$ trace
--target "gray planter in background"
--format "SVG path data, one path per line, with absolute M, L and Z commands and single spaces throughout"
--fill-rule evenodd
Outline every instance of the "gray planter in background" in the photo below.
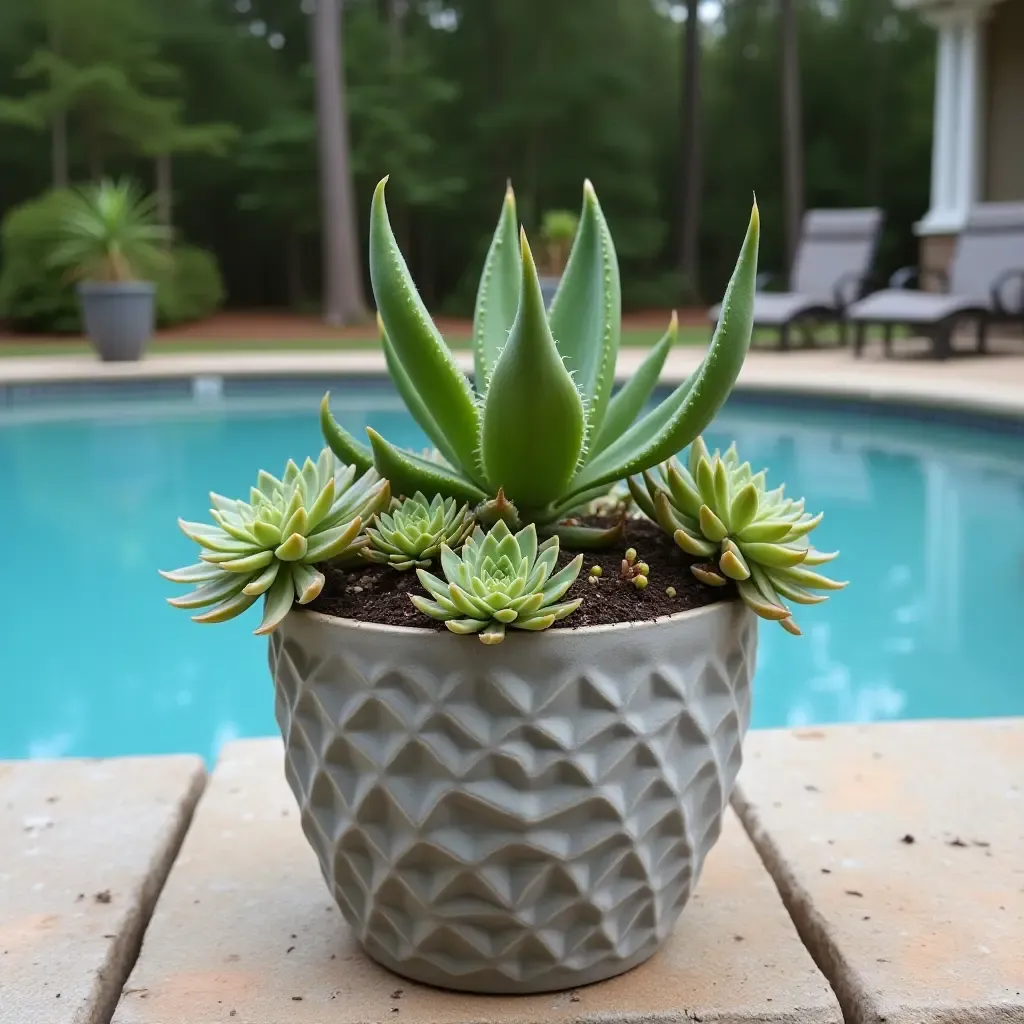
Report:
M 416 981 L 464 991 L 519 994 L 577 987 L 617 975 L 647 960 L 667 940 L 696 883 L 705 857 L 717 839 L 741 760 L 741 741 L 748 726 L 757 619 L 741 602 L 728 602 L 650 622 L 511 635 L 494 647 L 448 633 L 369 624 L 293 610 L 270 639 L 270 666 L 276 682 L 276 714 L 286 745 L 286 776 L 300 806 L 303 830 L 317 855 L 328 887 L 367 953 L 385 967 Z
M 132 281 L 128 282 L 81 282 L 77 289 L 85 332 L 101 358 L 106 361 L 138 360 L 143 353 L 146 342 L 152 337 L 155 323 L 156 286 L 153 282 Z

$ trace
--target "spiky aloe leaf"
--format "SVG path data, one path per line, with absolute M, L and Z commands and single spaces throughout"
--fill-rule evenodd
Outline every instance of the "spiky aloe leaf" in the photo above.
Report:
M 709 423 L 726 399 L 738 375 L 748 348 L 752 329 L 759 234 L 759 213 L 755 202 L 742 248 L 724 296 L 722 313 L 707 354 L 696 373 L 655 409 L 646 415 L 580 471 L 572 486 L 573 493 L 632 475 L 667 459 L 690 443 Z
M 384 194 L 385 177 L 375 189 L 371 210 L 369 263 L 372 288 L 379 312 L 395 353 L 417 394 L 430 396 L 433 418 L 461 465 L 468 468 L 475 464 L 479 423 L 476 403 L 470 385 L 435 326 L 414 284 L 389 222 Z
M 382 346 L 389 373 L 410 414 L 447 461 L 455 466 L 459 465 L 458 455 L 452 449 L 423 398 L 419 394 L 398 358 L 379 314 L 377 320 Z
M 329 402 L 331 392 L 326 392 L 320 404 L 320 424 L 323 437 L 333 453 L 342 462 L 354 465 L 360 474 L 366 472 L 373 464 L 372 453 L 369 447 L 355 438 L 338 423 L 331 413 Z
M 517 220 L 514 194 L 510 182 L 506 190 L 500 217 L 488 251 L 477 292 L 473 326 L 473 347 L 476 391 L 481 394 L 485 393 L 488 381 L 514 321 L 519 303 L 521 270 L 517 241 Z
M 410 452 L 397 448 L 368 426 L 367 431 L 374 458 L 374 463 L 380 473 L 390 481 L 395 496 L 410 496 L 419 491 L 428 494 L 442 494 L 475 504 L 487 499 L 487 494 L 466 477 L 440 464 L 422 458 Z
M 625 432 L 644 408 L 657 384 L 668 354 L 678 337 L 678 317 L 674 310 L 667 331 L 651 350 L 636 371 L 610 400 L 604 419 L 596 438 L 589 447 L 588 460 L 592 459 Z
M 552 302 L 549 316 L 551 329 L 566 366 L 574 375 L 578 387 L 587 400 L 587 424 L 589 433 L 596 436 L 601 428 L 612 389 L 620 338 L 621 294 L 618 263 L 611 235 L 592 184 L 588 179 L 584 184 L 583 204 L 578 229 L 566 267 Z
M 534 260 L 524 232 L 521 232 L 521 291 L 519 307 L 508 340 L 493 371 L 483 408 L 481 450 L 484 471 L 494 487 L 501 487 L 520 509 L 540 509 L 560 497 L 573 477 L 583 449 L 585 426 L 583 401 L 560 355 L 548 324 Z

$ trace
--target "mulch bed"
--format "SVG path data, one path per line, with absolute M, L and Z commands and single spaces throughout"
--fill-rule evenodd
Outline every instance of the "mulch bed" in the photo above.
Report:
M 627 519 L 625 541 L 608 550 L 584 552 L 584 562 L 578 578 L 562 600 L 583 599 L 581 607 L 551 628 L 567 628 L 644 621 L 736 597 L 735 586 L 711 587 L 698 581 L 690 571 L 690 565 L 700 561 L 684 554 L 658 526 L 646 519 Z M 383 624 L 444 630 L 444 624 L 422 614 L 410 603 L 409 594 L 425 594 L 414 570 L 398 571 L 388 566 L 370 565 L 353 570 L 342 570 L 321 566 L 328 580 L 321 594 L 307 608 L 333 616 Z M 622 576 L 623 555 L 628 547 L 636 548 L 638 559 L 649 566 L 648 586 L 641 590 Z M 562 548 L 559 554 L 558 569 L 569 563 L 577 552 Z M 591 567 L 597 565 L 603 570 L 596 583 L 589 582 Z M 443 579 L 441 568 L 436 562 L 429 571 Z M 666 591 L 671 586 L 676 594 L 670 597 Z M 594 519 L 595 525 L 608 522 Z

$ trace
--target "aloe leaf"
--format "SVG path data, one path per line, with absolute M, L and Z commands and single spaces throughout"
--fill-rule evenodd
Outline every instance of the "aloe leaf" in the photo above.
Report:
M 496 487 L 500 486 L 520 509 L 540 509 L 562 496 L 573 477 L 583 449 L 585 426 L 583 401 L 557 350 L 546 316 L 535 264 L 524 232 L 520 234 L 522 288 L 519 307 L 508 340 L 493 371 L 484 404 L 481 441 L 483 467 L 488 480 Z
M 179 597 L 166 599 L 174 607 L 184 609 L 194 609 L 208 606 L 239 593 L 245 587 L 249 577 L 236 575 L 220 575 L 222 577 L 206 583 L 188 594 Z
M 678 316 L 673 310 L 668 330 L 649 353 L 635 372 L 611 398 L 596 438 L 589 446 L 588 460 L 600 453 L 628 429 L 643 409 L 657 385 L 668 354 L 678 335 Z
M 219 567 L 207 562 L 199 562 L 189 566 L 170 571 L 158 570 L 161 576 L 174 583 L 198 583 L 210 581 L 220 576 L 221 572 Z
M 727 398 L 738 375 L 749 346 L 752 327 L 759 234 L 759 214 L 755 203 L 740 253 L 724 297 L 722 313 L 707 354 L 697 371 L 673 393 L 582 469 L 571 486 L 574 492 L 629 476 L 665 460 L 691 442 L 711 421 Z
M 320 422 L 322 434 L 327 444 L 338 459 L 344 463 L 354 465 L 358 473 L 362 474 L 373 465 L 372 453 L 369 447 L 356 439 L 338 423 L 331 413 L 329 405 L 330 393 L 326 392 L 320 404 Z
M 655 508 L 651 498 L 651 491 L 635 477 L 629 477 L 626 482 L 634 502 L 649 519 L 656 520 Z M 646 481 L 650 474 L 645 472 L 644 476 Z
M 613 384 L 621 327 L 621 294 L 618 264 L 612 237 L 590 180 L 584 182 L 583 204 L 578 229 L 566 267 L 551 305 L 549 320 L 560 353 L 588 402 L 587 419 L 589 435 L 596 436 L 602 425 Z
M 447 461 L 455 466 L 459 466 L 459 459 L 452 449 L 423 399 L 416 390 L 404 368 L 399 360 L 379 314 L 377 320 L 381 338 L 382 347 L 389 373 L 410 414 L 427 435 Z
M 474 503 L 486 500 L 487 494 L 466 477 L 437 463 L 432 462 L 400 449 L 388 442 L 371 428 L 367 428 L 375 465 L 379 473 L 391 483 L 391 490 L 396 495 L 412 495 L 418 490 L 432 494 L 436 493 Z
M 507 187 L 500 217 L 487 254 L 478 288 L 475 306 L 473 328 L 473 347 L 476 391 L 481 394 L 485 393 L 490 375 L 507 340 L 519 304 L 521 273 L 519 255 L 517 248 L 517 220 L 514 194 L 510 182 Z
M 370 231 L 370 275 L 374 295 L 381 318 L 396 355 L 417 393 L 429 396 L 434 420 L 462 465 L 473 465 L 476 457 L 479 426 L 476 402 L 471 388 L 429 315 L 413 282 L 390 225 L 384 196 L 385 178 L 376 187 L 372 201 Z
M 575 550 L 603 550 L 625 540 L 625 516 L 612 526 L 607 528 L 581 526 L 565 524 L 557 524 L 545 527 L 543 533 L 558 537 L 568 548 Z

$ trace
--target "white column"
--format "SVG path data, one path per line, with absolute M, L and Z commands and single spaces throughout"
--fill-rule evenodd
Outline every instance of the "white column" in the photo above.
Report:
M 928 16 L 938 30 L 933 137 L 931 204 L 927 216 L 916 226 L 919 234 L 955 233 L 962 229 L 972 206 L 980 197 L 981 155 L 984 143 L 983 120 L 983 20 L 985 8 L 973 7 L 948 9 Z

